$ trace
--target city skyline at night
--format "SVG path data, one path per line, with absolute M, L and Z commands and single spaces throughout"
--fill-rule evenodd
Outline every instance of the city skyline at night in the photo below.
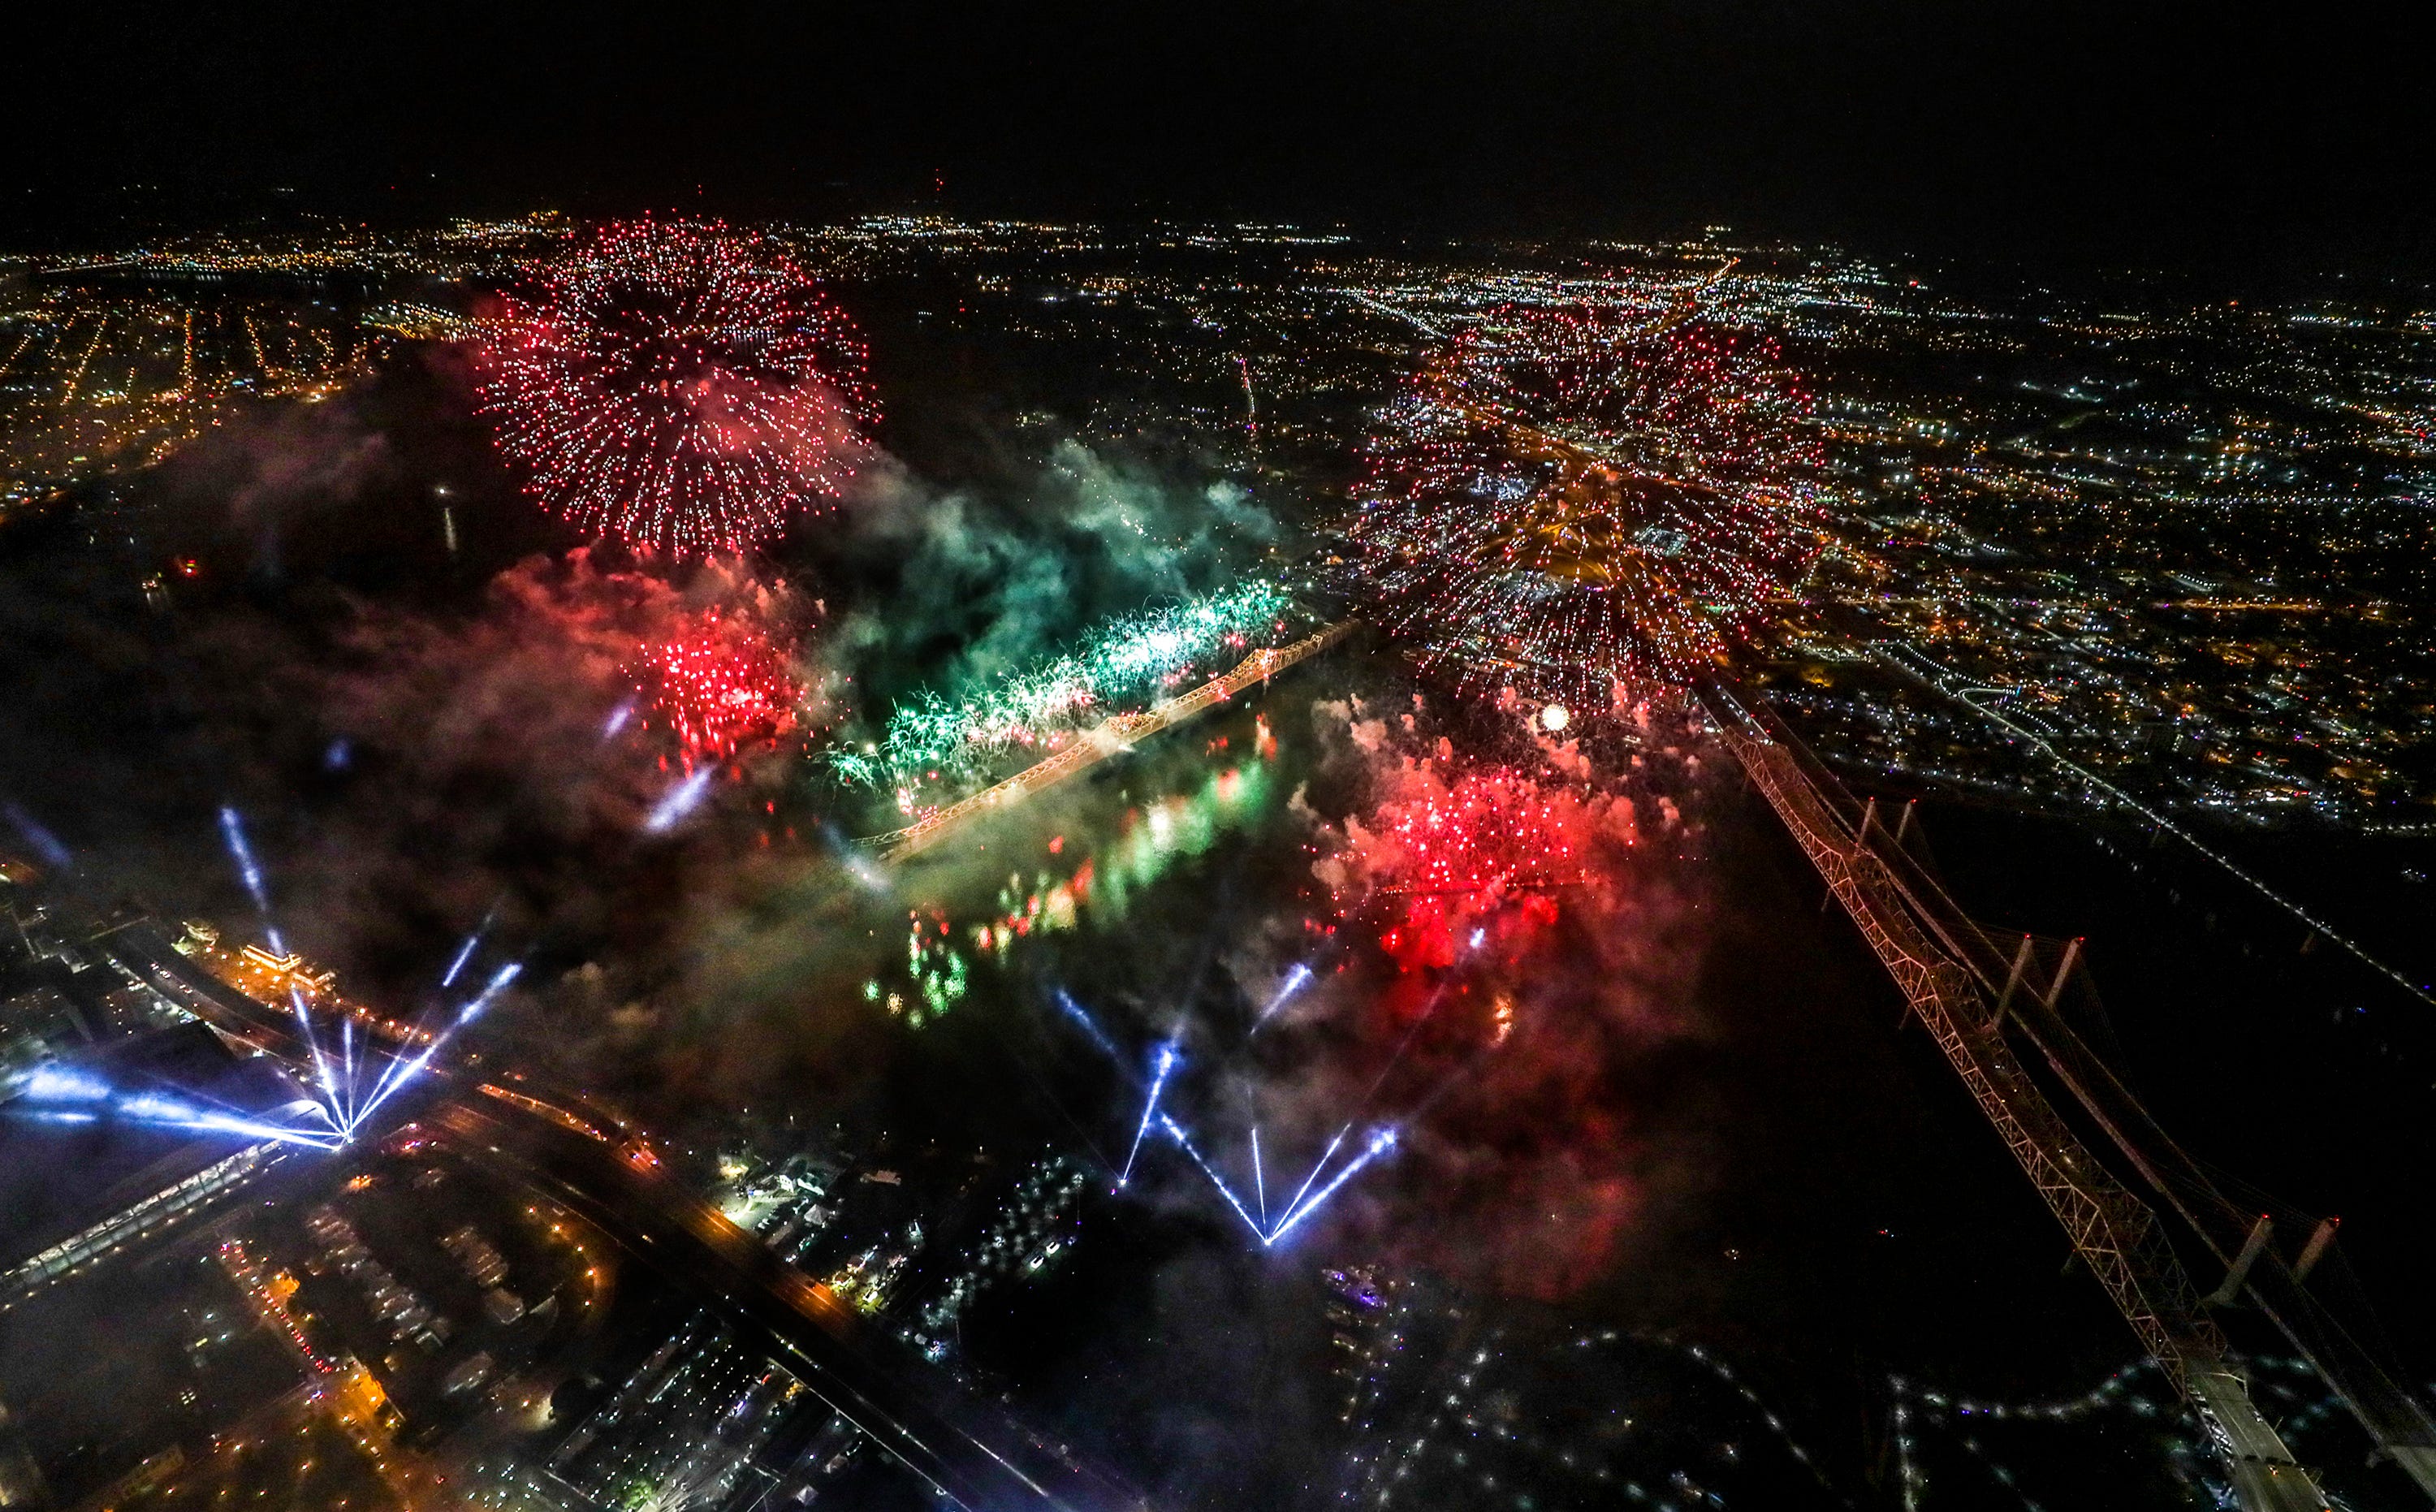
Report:
M 2170 9 L 1654 4 L 703 14 L 55 14 L 21 27 L 26 170 L 0 188 L 0 1507 L 730 1512 L 1632 1507 L 2408 1509 L 2436 1500 L 2436 1313 L 2422 1284 L 2436 1042 L 2436 311 L 2419 38 L 2360 15 L 2272 30 Z

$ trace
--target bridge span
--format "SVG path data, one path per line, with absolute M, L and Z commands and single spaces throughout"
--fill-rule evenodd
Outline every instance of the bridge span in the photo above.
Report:
M 1889 828 L 1871 801 L 1858 805 L 1785 725 L 1719 681 L 1700 691 L 1715 728 L 1868 943 L 2126 1322 L 2201 1417 L 2247 1512 L 2324 1512 L 2331 1504 L 2253 1400 L 2211 1312 L 2241 1296 L 2261 1312 L 2326 1381 L 2389 1459 L 2436 1502 L 2436 1421 L 2303 1285 L 2310 1257 L 2288 1264 L 2267 1244 L 2265 1223 L 2228 1199 L 2201 1164 L 2180 1148 L 2056 1010 L 2080 956 L 2078 940 L 2045 951 L 2028 935 L 2010 947 L 1963 912 L 1905 840 L 1913 825 L 1908 810 Z M 2144 1197 L 2092 1152 L 2013 1049 L 2018 1038 L 2149 1195 Z M 2150 1204 L 2163 1203 L 2223 1269 L 2223 1281 L 2202 1299 Z

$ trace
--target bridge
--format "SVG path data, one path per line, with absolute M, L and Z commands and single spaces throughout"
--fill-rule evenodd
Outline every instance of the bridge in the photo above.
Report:
M 922 818 L 912 826 L 868 838 L 863 842 L 890 861 L 905 860 L 939 842 L 966 822 L 1014 807 L 1035 793 L 1057 785 L 1144 739 L 1231 698 L 1342 640 L 1356 628 L 1356 622 L 1346 619 L 1282 647 L 1254 651 L 1233 669 L 1142 713 L 1116 715 L 1073 738 L 1062 750 L 1009 778 Z
M 2330 1386 L 2387 1458 L 2436 1503 L 2436 1422 L 2304 1283 L 2334 1234 L 2328 1219 L 2288 1264 L 2273 1246 L 2271 1221 L 2242 1208 L 2164 1131 L 2057 1010 L 2079 960 L 2079 943 L 2006 942 L 1973 922 L 1905 841 L 1913 822 L 1908 808 L 1890 831 L 1871 801 L 1858 804 L 1783 722 L 1740 693 L 1725 671 L 1702 669 L 1692 690 L 1713 725 L 1865 940 L 2126 1323 L 2199 1416 L 2247 1512 L 2326 1512 L 2330 1503 L 2253 1401 L 2211 1311 L 2244 1298 L 2268 1319 Z M 1526 421 L 1515 405 L 1477 396 L 1451 400 L 1476 422 L 1504 428 L 1523 455 L 1557 460 L 1576 478 L 1603 478 L 1622 461 Z M 2203 1297 L 2196 1291 L 2160 1218 L 2160 1205 L 2222 1270 L 2222 1279 Z M 2046 1086 L 2059 1086 L 2141 1190 L 2097 1156 L 2049 1097 Z M 1662 330 L 1694 315 L 1706 284 L 1689 288 L 1653 330 Z M 1653 572 L 1648 575 L 1662 612 L 1679 597 Z M 1729 666 L 1731 649 L 1718 640 L 1715 666 Z
M 2333 1232 L 2329 1222 L 2289 1264 L 2272 1248 L 2269 1223 L 2243 1209 L 2151 1118 L 2058 1010 L 2079 962 L 2079 942 L 2004 941 L 1974 922 L 1905 842 L 1914 825 L 1908 807 L 1892 829 L 1880 819 L 1874 800 L 1858 804 L 1784 724 L 1717 676 L 1697 690 L 1712 725 L 1844 909 L 2120 1315 L 2197 1413 L 2247 1512 L 2326 1512 L 2331 1504 L 2253 1401 L 2211 1312 L 2240 1297 L 2255 1307 L 2325 1380 L 2388 1458 L 2436 1502 L 2436 1421 L 2303 1285 Z M 1278 652 L 1256 653 L 1234 671 L 1145 715 L 1109 721 L 1048 761 L 879 842 L 893 859 L 913 854 L 971 818 L 1018 802 L 1343 638 L 1349 621 Z M 2185 1271 L 2157 1207 L 2160 1203 L 2222 1268 L 2222 1280 L 2203 1298 Z M 2099 1159 L 2049 1096 L 2047 1083 L 2060 1086 L 2146 1194 Z M 2045 1082 L 2032 1072 L 2016 1042 L 2043 1066 Z
M 2334 1232 L 2324 1223 L 2289 1263 L 2271 1246 L 2271 1225 L 2229 1199 L 2211 1176 L 2161 1128 L 2058 1010 L 2079 963 L 2079 942 L 2005 941 L 1970 919 L 1906 841 L 1914 825 L 1909 808 L 1890 829 L 1871 801 L 1857 803 L 1790 730 L 1719 676 L 1697 689 L 1711 723 L 1846 912 L 2120 1315 L 2197 1413 L 2247 1512 L 2327 1512 L 2330 1503 L 2255 1404 L 2211 1312 L 2239 1298 L 2257 1309 L 2328 1383 L 2387 1458 L 2436 1503 L 2436 1421 L 2303 1283 Z M 911 828 L 879 838 L 892 859 L 913 854 L 973 817 L 1017 802 L 1342 638 L 1349 621 L 1279 652 L 1256 653 L 1233 672 L 1145 715 L 1108 721 L 1057 756 Z M 2168 1236 L 2159 1205 L 2222 1269 L 2219 1284 L 2201 1297 Z M 2047 1093 L 2058 1086 L 2142 1190 L 2096 1156 Z
M 2320 1374 L 2391 1461 L 2436 1502 L 2436 1422 L 2303 1284 L 2334 1231 L 2329 1220 L 2290 1264 L 2272 1248 L 2270 1221 L 2239 1207 L 2154 1121 L 2057 1009 L 2080 957 L 2078 940 L 2054 948 L 2025 935 L 2010 948 L 1961 911 L 1905 841 L 1913 826 L 1909 808 L 1889 830 L 1872 800 L 1859 805 L 1782 722 L 1717 680 L 1700 690 L 1714 726 L 1857 928 L 2127 1324 L 2200 1416 L 2247 1512 L 2326 1512 L 2328 1501 L 2253 1401 L 2210 1311 L 2246 1297 Z M 2027 1048 L 2144 1189 L 2143 1197 L 2091 1153 L 2015 1052 L 2016 1040 Z M 2203 1298 L 2192 1284 L 2151 1204 L 2162 1203 L 2223 1269 L 2223 1280 Z
M 2273 1243 L 2272 1223 L 2237 1204 L 2155 1121 L 2059 1011 L 2080 964 L 2079 943 L 2000 937 L 1971 919 L 1910 843 L 1912 810 L 1889 826 L 1872 800 L 1859 803 L 1781 721 L 1719 675 L 1696 690 L 1709 722 L 1845 911 L 2145 1351 L 2167 1373 L 2200 1418 L 2247 1512 L 2327 1512 L 2330 1503 L 2249 1395 L 2213 1311 L 2245 1300 L 2319 1373 L 2388 1458 L 2436 1503 L 2436 1422 L 2306 1282 L 2334 1234 L 2328 1220 L 2289 1261 Z M 600 1225 L 637 1257 L 717 1298 L 729 1315 L 765 1339 L 823 1399 L 950 1503 L 968 1507 L 1031 1506 L 1097 1512 L 1140 1501 L 1065 1450 L 964 1396 L 946 1376 L 868 1328 L 833 1295 L 663 1173 L 630 1134 L 588 1109 L 440 1072 L 422 1092 L 393 1101 L 392 1128 L 410 1119 L 476 1157 L 503 1166 Z M 1143 714 L 1112 718 L 1040 765 L 877 842 L 891 860 L 914 855 L 974 818 L 1013 806 L 1344 639 L 1349 620 L 1281 648 L 1255 652 L 1231 671 Z M 96 943 L 222 1030 L 309 1074 L 309 1059 L 288 1017 L 196 968 L 147 925 L 113 931 Z M 2222 1271 L 2202 1296 L 2167 1232 L 2166 1218 Z M 2112 1158 L 2101 1159 L 2049 1091 L 2058 1091 Z

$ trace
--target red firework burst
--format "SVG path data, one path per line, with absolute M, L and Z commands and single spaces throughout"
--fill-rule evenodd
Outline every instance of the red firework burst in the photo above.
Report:
M 1541 783 L 1507 767 L 1470 770 L 1444 779 L 1430 763 L 1412 763 L 1397 773 L 1367 825 L 1348 824 L 1345 847 L 1322 875 L 1340 888 L 1362 888 L 1386 911 L 1381 942 L 1404 966 L 1451 965 L 1471 944 L 1474 930 L 1532 931 L 1557 919 L 1557 898 L 1570 890 L 1596 884 L 1604 846 L 1631 843 L 1630 808 L 1615 800 Z
M 1403 398 L 1384 411 L 1346 553 L 1351 586 L 1431 657 L 1506 677 L 1524 670 L 1592 686 L 1618 678 L 1677 680 L 1716 660 L 1764 620 L 1766 603 L 1797 579 L 1820 547 L 1819 455 L 1806 391 L 1766 337 L 1695 323 L 1647 328 L 1596 311 L 1502 310 L 1447 346 Z
M 824 299 L 795 264 L 767 244 L 709 225 L 643 221 L 604 226 L 583 252 L 532 269 L 538 298 L 509 297 L 477 366 L 482 404 L 502 452 L 526 469 L 526 491 L 579 527 L 681 558 L 743 551 L 774 538 L 792 513 L 832 498 L 856 469 L 878 408 L 862 377 L 865 351 L 845 316 Z
M 678 635 L 644 648 L 639 689 L 681 739 L 688 757 L 724 758 L 748 741 L 780 736 L 793 727 L 798 692 L 785 652 L 758 631 L 710 609 L 694 617 Z

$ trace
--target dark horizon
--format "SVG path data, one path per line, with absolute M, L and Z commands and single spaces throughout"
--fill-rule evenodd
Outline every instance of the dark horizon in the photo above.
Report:
M 2197 8 L 1996 7 L 1958 14 L 1908 0 L 1873 0 L 1827 11 L 1777 5 L 1268 7 L 1119 22 L 1088 6 L 972 13 L 935 5 L 824 17 L 738 9 L 693 26 L 450 10 L 406 21 L 342 10 L 279 19 L 178 13 L 45 18 L 25 50 L 40 70 L 18 83 L 24 163 L 3 229 L 24 246 L 104 239 L 134 223 L 196 223 L 279 205 L 378 221 L 556 206 L 583 216 L 687 208 L 741 220 L 901 209 L 1120 219 L 1159 215 L 1336 222 L 1384 234 L 1668 235 L 1721 221 L 1751 236 L 1847 244 L 1873 253 L 2097 267 L 2171 266 L 2247 276 L 2426 267 L 2436 245 L 2436 176 L 2424 152 L 2436 114 L 2408 76 L 2429 33 L 2352 16 L 2300 32 L 2237 28 Z

